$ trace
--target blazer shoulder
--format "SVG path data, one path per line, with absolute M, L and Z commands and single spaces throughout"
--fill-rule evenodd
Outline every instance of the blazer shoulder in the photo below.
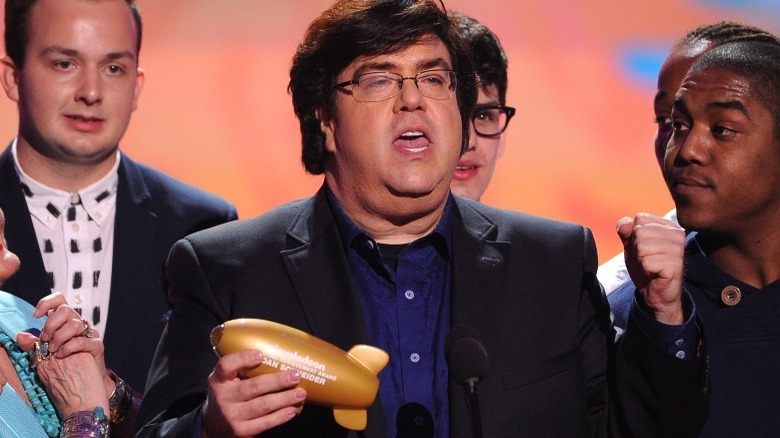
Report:
M 245 248 L 281 249 L 288 236 L 288 231 L 294 222 L 302 216 L 306 219 L 308 210 L 307 206 L 311 198 L 307 198 L 287 203 L 277 207 L 261 215 L 252 218 L 227 222 L 223 224 L 191 234 L 186 238 L 194 248 L 221 248 L 221 250 L 240 253 Z
M 204 211 L 226 216 L 230 219 L 237 218 L 236 209 L 234 205 L 221 197 L 181 181 L 156 169 L 144 164 L 133 161 L 124 153 L 120 167 L 120 179 L 123 173 L 132 193 L 137 196 L 146 189 L 153 203 L 181 210 L 189 210 Z
M 467 225 L 476 221 L 481 220 L 494 224 L 497 229 L 497 239 L 502 240 L 511 240 L 519 236 L 550 241 L 556 241 L 562 238 L 573 238 L 583 240 L 583 234 L 590 236 L 591 232 L 588 228 L 580 224 L 552 219 L 517 211 L 494 207 L 470 200 L 456 197 L 460 213 Z

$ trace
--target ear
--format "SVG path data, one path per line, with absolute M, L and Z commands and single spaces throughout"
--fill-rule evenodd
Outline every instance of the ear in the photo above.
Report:
M 320 127 L 325 136 L 326 140 L 325 147 L 326 145 L 326 150 L 330 153 L 335 153 L 336 151 L 335 141 L 334 122 L 334 118 L 324 109 L 320 108 L 315 111 L 316 116 L 320 123 Z
M 16 66 L 9 56 L 4 56 L 0 61 L 0 80 L 7 96 L 13 101 L 19 103 L 18 73 Z
M 137 68 L 136 75 L 136 81 L 134 93 L 133 97 L 132 108 L 133 112 L 137 107 L 138 99 L 142 91 L 145 80 L 145 73 L 142 68 Z

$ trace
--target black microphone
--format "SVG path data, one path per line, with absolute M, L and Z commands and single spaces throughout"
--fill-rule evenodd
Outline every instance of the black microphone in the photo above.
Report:
M 488 360 L 487 353 L 478 336 L 477 332 L 473 328 L 465 326 L 457 326 L 452 328 L 445 341 L 445 355 L 451 374 L 457 383 L 464 384 L 467 392 L 469 408 L 471 412 L 473 436 L 477 438 L 482 438 L 482 428 L 476 390 L 476 384 L 484 378 L 488 369 Z
M 433 418 L 430 412 L 421 404 L 415 402 L 411 402 L 402 405 L 399 409 L 396 420 L 397 433 L 396 438 L 432 438 L 434 434 Z

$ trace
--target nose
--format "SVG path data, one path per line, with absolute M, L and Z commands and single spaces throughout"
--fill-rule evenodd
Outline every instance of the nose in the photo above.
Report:
M 699 126 L 694 124 L 687 136 L 678 140 L 674 135 L 670 140 L 672 148 L 669 152 L 673 154 L 675 164 L 680 164 L 684 163 L 701 165 L 707 162 L 709 155 L 710 141 L 709 128 L 703 126 Z
M 99 103 L 102 98 L 102 86 L 100 74 L 96 69 L 85 68 L 81 76 L 81 82 L 77 92 L 76 99 L 88 105 L 93 105 Z
M 404 111 L 425 110 L 427 106 L 426 100 L 418 88 L 414 77 L 401 78 L 401 89 L 399 94 L 396 99 L 394 107 L 395 112 Z M 411 81 L 411 83 L 407 83 L 406 80 Z

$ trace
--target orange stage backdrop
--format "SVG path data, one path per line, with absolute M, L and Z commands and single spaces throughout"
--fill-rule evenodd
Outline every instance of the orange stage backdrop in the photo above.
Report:
M 497 32 L 510 59 L 508 103 L 519 110 L 509 129 L 506 153 L 498 164 L 494 180 L 482 201 L 493 205 L 584 224 L 594 230 L 602 262 L 621 249 L 613 227 L 619 217 L 641 211 L 663 214 L 672 207 L 651 149 L 654 131 L 652 105 L 657 70 L 668 48 L 691 27 L 724 19 L 738 20 L 780 33 L 778 0 L 599 0 L 446 0 L 447 7 L 470 14 Z M 121 147 L 128 155 L 235 202 L 243 218 L 258 215 L 286 201 L 310 195 L 321 185 L 321 177 L 306 175 L 300 162 L 300 136 L 286 89 L 290 59 L 309 22 L 331 3 L 326 0 L 138 0 L 144 16 L 144 40 L 140 61 L 148 76 L 140 104 Z M 0 99 L 0 136 L 10 140 L 16 131 L 17 109 L 8 99 Z

